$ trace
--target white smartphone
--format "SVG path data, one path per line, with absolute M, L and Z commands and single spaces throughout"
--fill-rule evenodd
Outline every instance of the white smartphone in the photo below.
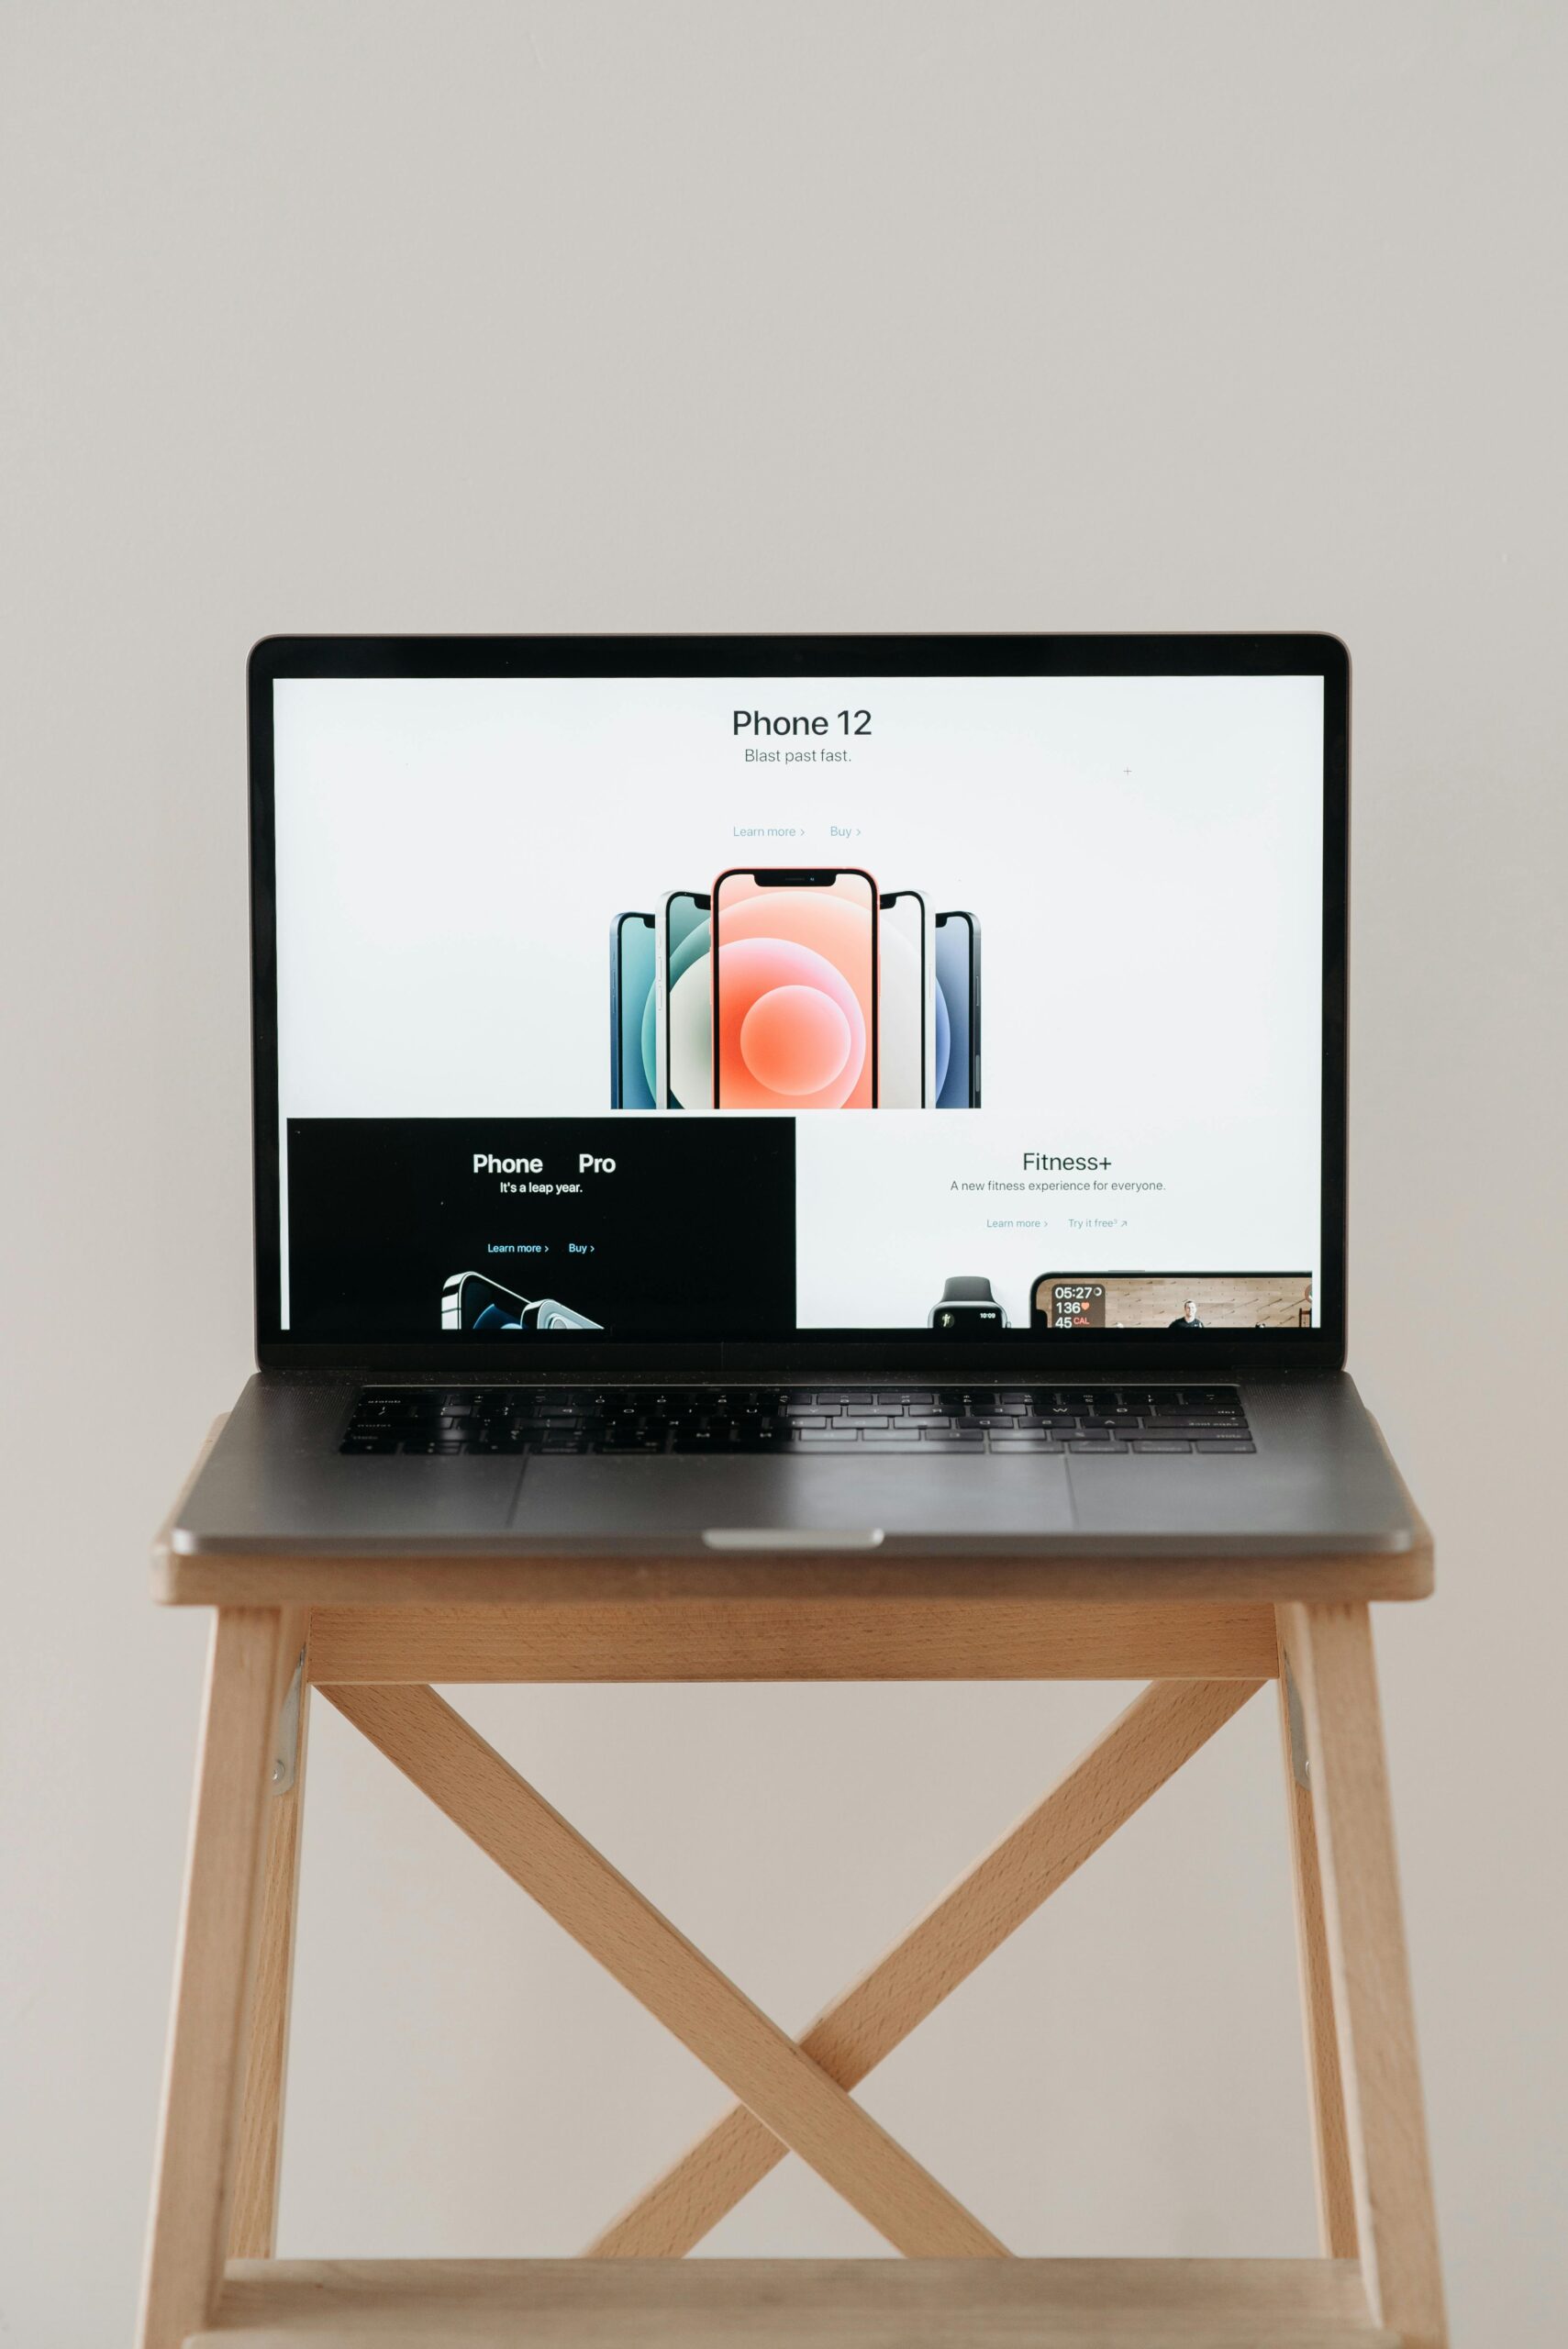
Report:
M 902 890 L 880 896 L 878 1039 L 880 1108 L 929 1107 L 935 1099 L 936 1028 L 934 999 L 934 952 L 931 918 L 925 896 L 917 890 Z

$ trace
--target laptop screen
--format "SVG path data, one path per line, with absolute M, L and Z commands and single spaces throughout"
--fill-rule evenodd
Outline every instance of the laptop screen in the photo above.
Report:
M 562 645 L 520 641 L 486 663 L 484 646 L 272 641 L 254 661 L 262 1338 L 339 1349 L 510 1350 L 535 1365 L 553 1349 L 897 1340 L 899 1349 L 1049 1342 L 1054 1356 L 1125 1333 L 1188 1341 L 1321 1329 L 1325 1253 L 1325 881 L 1333 744 L 1343 746 L 1342 654 L 1324 639 L 1212 640 L 1095 641 L 1046 640 L 969 670 L 961 645 L 882 640 L 863 672 L 799 666 L 784 643 L 746 674 L 732 641 L 698 674 L 699 645 Z

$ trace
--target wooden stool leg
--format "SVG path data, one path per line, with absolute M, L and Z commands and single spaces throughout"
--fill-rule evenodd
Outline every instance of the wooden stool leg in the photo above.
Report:
M 301 1616 L 274 1609 L 223 1609 L 217 1615 L 210 1657 L 139 2336 L 140 2349 L 173 2349 L 211 2320 L 221 2281 L 233 2177 L 238 2110 L 260 1905 L 261 1868 L 276 1716 L 304 1626 Z
M 1300 1976 L 1321 2249 L 1326 2256 L 1351 2259 L 1357 2254 L 1355 2203 L 1334 2013 L 1333 1994 L 1304 1718 L 1299 1693 L 1290 1674 L 1282 1631 L 1279 1702 L 1297 1930 Z
M 309 1700 L 308 1676 L 301 1675 L 292 1783 L 269 1799 L 260 1930 L 228 2243 L 229 2258 L 269 2258 L 274 2255 L 294 1961 Z
M 1300 1701 L 1311 1788 L 1362 2270 L 1373 2315 L 1409 2349 L 1442 2349 L 1447 2339 L 1433 2201 L 1369 1615 L 1364 1604 L 1290 1605 L 1281 1609 L 1284 1658 Z

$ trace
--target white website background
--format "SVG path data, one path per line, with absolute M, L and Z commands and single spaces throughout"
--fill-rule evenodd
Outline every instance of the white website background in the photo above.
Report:
M 280 1119 L 596 1116 L 608 1108 L 608 941 L 612 918 L 740 866 L 851 866 L 976 918 L 982 940 L 983 1108 L 802 1112 L 796 1123 L 798 1321 L 803 1328 L 920 1326 L 951 1275 L 987 1276 L 1015 1326 L 1027 1324 L 1030 1286 L 1043 1272 L 1272 1268 L 1318 1272 L 1323 685 L 1319 677 L 1219 677 L 619 680 L 285 679 L 274 686 Z M 735 711 L 828 718 L 827 735 L 736 733 Z M 1025 1168 L 1025 1155 L 1109 1160 L 1092 1173 Z M 842 710 L 870 712 L 869 732 L 843 732 Z

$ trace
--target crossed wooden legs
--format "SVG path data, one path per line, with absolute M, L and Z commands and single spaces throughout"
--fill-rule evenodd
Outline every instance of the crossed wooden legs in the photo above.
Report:
M 1002 2246 L 565 1821 L 429 1688 L 334 1688 L 325 1692 L 349 1718 L 586 1949 L 899 2250 L 935 2255 L 999 2255 Z
M 1062 1780 L 948 1891 L 872 1969 L 832 2002 L 802 2036 L 801 2047 L 845 2090 L 856 2086 L 1256 1691 L 1256 1682 L 1158 1682 L 1140 1695 L 1084 1753 Z M 588 2247 L 590 2256 L 673 2255 L 687 2252 L 781 2160 L 786 2148 L 754 2114 L 740 2105 L 721 2120 Z
M 321 1692 L 733 2090 L 740 2102 L 588 2247 L 591 2260 L 681 2254 L 695 2245 L 790 2149 L 798 2153 L 898 2250 L 921 2258 L 1005 2257 L 1005 2247 L 851 2099 L 851 2090 L 1256 1691 L 1256 1679 L 1157 1681 L 1137 1698 L 1055 1787 L 795 2042 L 761 2011 L 426 1685 L 329 1685 Z M 1324 2250 L 1340 2259 L 1359 2255 L 1371 2313 L 1412 2349 L 1440 2349 L 1442 2312 L 1366 1612 L 1361 1606 L 1281 1607 L 1282 1702 Z M 144 2349 L 172 2349 L 212 2319 L 228 2251 L 267 2257 L 272 2251 L 300 1793 L 269 1798 L 263 1789 L 277 1704 L 300 1638 L 301 1621 L 264 1610 L 223 1610 L 215 1639 L 142 2334 Z

